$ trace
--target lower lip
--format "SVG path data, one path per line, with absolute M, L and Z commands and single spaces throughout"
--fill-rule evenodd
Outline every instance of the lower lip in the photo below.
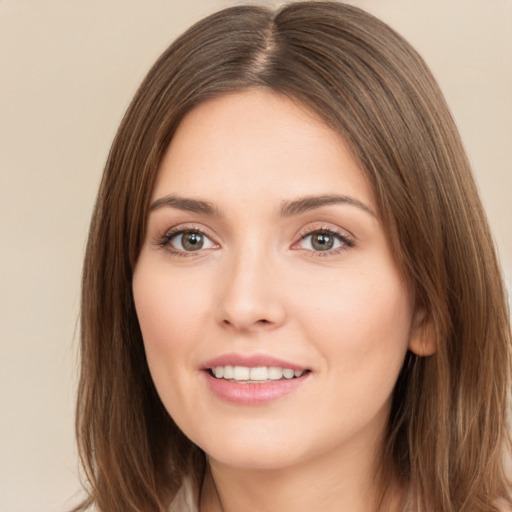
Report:
M 225 401 L 240 405 L 262 405 L 278 399 L 293 392 L 307 380 L 309 376 L 309 372 L 297 378 L 289 379 L 282 379 L 274 381 L 267 381 L 259 383 L 240 383 L 223 379 L 218 379 L 212 376 L 208 371 L 204 371 L 205 378 L 210 389 L 216 396 Z

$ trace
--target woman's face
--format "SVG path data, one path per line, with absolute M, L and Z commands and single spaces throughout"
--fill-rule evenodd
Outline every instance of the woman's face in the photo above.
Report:
M 390 397 L 408 347 L 414 349 L 419 335 L 412 300 L 393 260 L 369 183 L 346 147 L 344 140 L 305 108 L 284 97 L 259 89 L 212 99 L 193 110 L 184 118 L 163 160 L 153 192 L 147 234 L 134 274 L 133 287 L 135 302 L 151 374 L 164 406 L 183 432 L 217 462 L 235 467 L 282 468 L 328 456 L 351 457 L 373 449 L 384 430 L 390 407 Z

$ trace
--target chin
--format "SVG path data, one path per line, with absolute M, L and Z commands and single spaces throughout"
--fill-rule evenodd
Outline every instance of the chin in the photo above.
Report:
M 227 454 L 225 451 L 217 453 L 217 450 L 212 450 L 213 453 L 205 452 L 209 460 L 221 465 L 242 470 L 277 470 L 286 468 L 294 465 L 297 461 L 296 456 L 292 457 L 288 454 L 282 454 L 274 447 L 270 447 L 264 451 L 260 450 L 243 453 L 234 449 L 230 450 Z
M 304 441 L 292 440 L 289 436 L 277 435 L 272 435 L 268 432 L 258 434 L 253 430 L 242 435 L 230 432 L 223 435 L 212 435 L 205 439 L 199 439 L 194 442 L 204 451 L 208 458 L 220 464 L 234 468 L 245 469 L 267 470 L 280 469 L 294 465 L 306 455 L 298 447 L 312 445 Z M 213 442 L 217 439 L 221 442 Z

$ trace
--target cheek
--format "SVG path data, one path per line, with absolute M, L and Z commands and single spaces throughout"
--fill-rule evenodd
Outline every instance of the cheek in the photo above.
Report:
M 352 383 L 376 390 L 383 385 L 389 392 L 394 384 L 403 362 L 409 341 L 412 311 L 409 296 L 401 280 L 392 267 L 383 269 L 381 264 L 364 273 L 348 271 L 341 273 L 337 279 L 331 279 L 304 288 L 317 292 L 300 294 L 296 303 L 301 313 L 294 316 L 301 319 L 302 326 L 327 363 L 336 373 Z
M 204 325 L 204 316 L 207 309 L 203 303 L 205 295 L 197 284 L 183 279 L 169 271 L 168 266 L 163 265 L 161 269 L 153 263 L 148 266 L 142 257 L 136 269 L 133 280 L 133 292 L 136 310 L 142 334 L 148 366 L 157 391 L 171 416 L 179 415 L 181 410 L 189 400 L 184 390 L 196 385 L 190 377 L 195 373 L 201 336 L 198 330 L 200 325 Z
M 196 283 L 192 283 L 179 278 L 165 268 L 160 271 L 154 266 L 146 265 L 140 261 L 133 278 L 133 292 L 137 315 L 147 350 L 170 351 L 176 351 L 182 343 L 187 343 L 187 339 L 197 330 L 197 326 L 201 324 L 204 313 L 207 309 L 203 303 L 205 294 Z

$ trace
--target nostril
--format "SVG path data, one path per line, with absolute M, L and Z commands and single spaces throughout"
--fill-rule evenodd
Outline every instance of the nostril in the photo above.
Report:
M 251 325 L 254 327 L 260 326 L 262 327 L 267 326 L 272 324 L 272 322 L 264 318 L 262 319 L 257 320 Z M 237 322 L 234 322 L 228 319 L 222 319 L 222 324 L 227 327 L 240 328 L 243 326 L 238 326 Z M 245 327 L 249 328 L 249 325 Z

